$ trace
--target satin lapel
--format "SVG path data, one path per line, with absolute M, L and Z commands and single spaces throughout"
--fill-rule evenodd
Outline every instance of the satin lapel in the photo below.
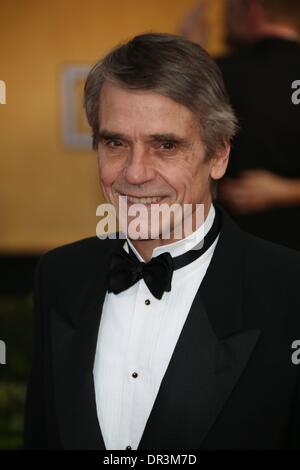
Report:
M 243 234 L 225 213 L 222 213 L 223 221 L 221 234 L 211 262 L 205 277 L 198 291 L 176 346 L 140 442 L 139 449 L 198 449 L 212 427 L 243 371 L 260 335 L 260 331 L 256 329 L 242 331 L 242 295 L 244 258 L 243 241 Z
M 54 308 L 50 313 L 52 329 L 53 368 L 57 411 L 57 420 L 64 449 L 101 450 L 105 449 L 103 438 L 97 416 L 93 375 L 93 368 L 97 339 L 103 304 L 107 288 L 107 271 L 110 251 L 108 246 L 108 251 L 99 255 L 100 268 L 89 273 L 87 280 L 88 284 L 84 284 L 82 288 L 83 293 L 74 291 L 74 302 L 65 313 Z M 112 246 L 120 250 L 124 240 L 118 243 L 113 241 Z

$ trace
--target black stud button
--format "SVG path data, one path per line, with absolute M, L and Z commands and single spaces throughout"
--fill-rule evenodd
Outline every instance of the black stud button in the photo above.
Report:
M 137 378 L 138 376 L 137 372 L 133 372 L 132 375 L 133 378 Z
M 145 301 L 145 305 L 150 305 L 150 303 L 151 303 L 149 299 L 146 299 Z

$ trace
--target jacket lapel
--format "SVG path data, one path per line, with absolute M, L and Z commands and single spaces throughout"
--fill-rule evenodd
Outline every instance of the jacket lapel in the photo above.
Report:
M 140 442 L 139 449 L 200 449 L 201 445 L 225 404 L 245 367 L 261 333 L 258 329 L 243 331 L 242 316 L 244 253 L 244 235 L 222 210 L 222 228 L 220 237 L 211 262 L 204 279 L 198 291 L 176 346 Z
M 65 311 L 60 311 L 54 307 L 50 313 L 53 342 L 52 347 L 54 381 L 58 426 L 64 449 L 97 450 L 104 450 L 105 447 L 97 416 L 93 372 L 94 358 L 96 349 L 97 339 L 103 304 L 107 288 L 107 276 L 109 257 L 112 250 L 122 249 L 124 240 L 118 240 L 110 243 L 105 253 L 101 252 L 98 257 L 95 252 L 96 266 L 90 269 L 88 280 L 88 285 L 83 285 L 84 294 L 74 293 L 75 304 L 67 306 Z

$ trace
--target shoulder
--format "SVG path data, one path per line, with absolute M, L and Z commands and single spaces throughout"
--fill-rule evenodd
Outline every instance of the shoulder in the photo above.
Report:
M 268 339 L 273 338 L 281 338 L 282 344 L 291 344 L 300 330 L 300 294 L 299 290 L 300 268 L 300 253 L 291 249 L 260 239 L 246 233 L 244 254 L 245 258 L 243 282 L 245 321 L 248 325 L 259 325 Z
M 68 272 L 72 273 L 78 271 L 92 270 L 98 266 L 101 266 L 114 250 L 117 249 L 123 245 L 125 240 L 118 238 L 118 234 L 114 234 L 116 238 L 109 238 L 101 239 L 97 237 L 90 237 L 57 247 L 48 251 L 41 256 L 39 263 L 39 271 L 43 266 L 43 270 L 48 273 L 55 272 L 57 276 L 59 273 L 64 273 Z
M 295 268 L 300 267 L 300 252 L 262 239 L 248 233 L 244 232 L 246 251 L 248 255 L 248 262 L 258 262 L 263 267 L 264 264 L 266 268 Z
M 300 273 L 300 253 L 292 249 L 269 242 L 256 237 L 249 234 L 245 234 L 245 270 L 246 278 L 250 288 L 252 286 L 254 290 L 258 289 L 267 299 L 268 295 L 274 299 L 284 299 L 290 302 L 295 303 L 300 307 L 299 285 Z
M 222 72 L 234 70 L 244 66 L 252 59 L 252 51 L 248 50 L 246 50 L 242 52 L 244 53 L 239 52 L 228 55 L 221 56 L 215 59 Z
M 232 259 L 236 260 L 235 265 L 239 265 L 237 258 L 240 260 L 241 264 L 245 267 L 247 279 L 255 283 L 264 282 L 266 285 L 276 283 L 278 279 L 282 281 L 282 283 L 299 281 L 300 271 L 300 252 L 271 242 L 260 238 L 242 230 L 225 210 L 220 206 L 218 206 L 221 210 L 223 222 L 223 237 L 222 254 L 229 253 L 227 256 L 228 260 Z

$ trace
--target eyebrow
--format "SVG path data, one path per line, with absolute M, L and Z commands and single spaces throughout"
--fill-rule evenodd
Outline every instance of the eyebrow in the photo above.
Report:
M 178 136 L 173 133 L 157 133 L 155 134 L 151 134 L 147 140 L 161 142 L 174 142 L 183 145 L 189 145 L 189 142 L 184 138 Z M 99 139 L 105 140 L 114 139 L 118 139 L 128 141 L 128 136 L 122 133 L 115 132 L 103 129 L 104 130 L 99 131 Z
M 110 131 L 104 129 L 104 130 L 99 131 L 98 135 L 99 139 L 105 140 L 114 139 L 118 139 L 127 140 L 126 136 L 123 134 Z
M 173 142 L 184 145 L 187 145 L 188 143 L 187 139 L 180 137 L 172 133 L 163 133 L 161 134 L 156 134 L 150 135 L 150 140 L 153 140 L 159 142 Z

